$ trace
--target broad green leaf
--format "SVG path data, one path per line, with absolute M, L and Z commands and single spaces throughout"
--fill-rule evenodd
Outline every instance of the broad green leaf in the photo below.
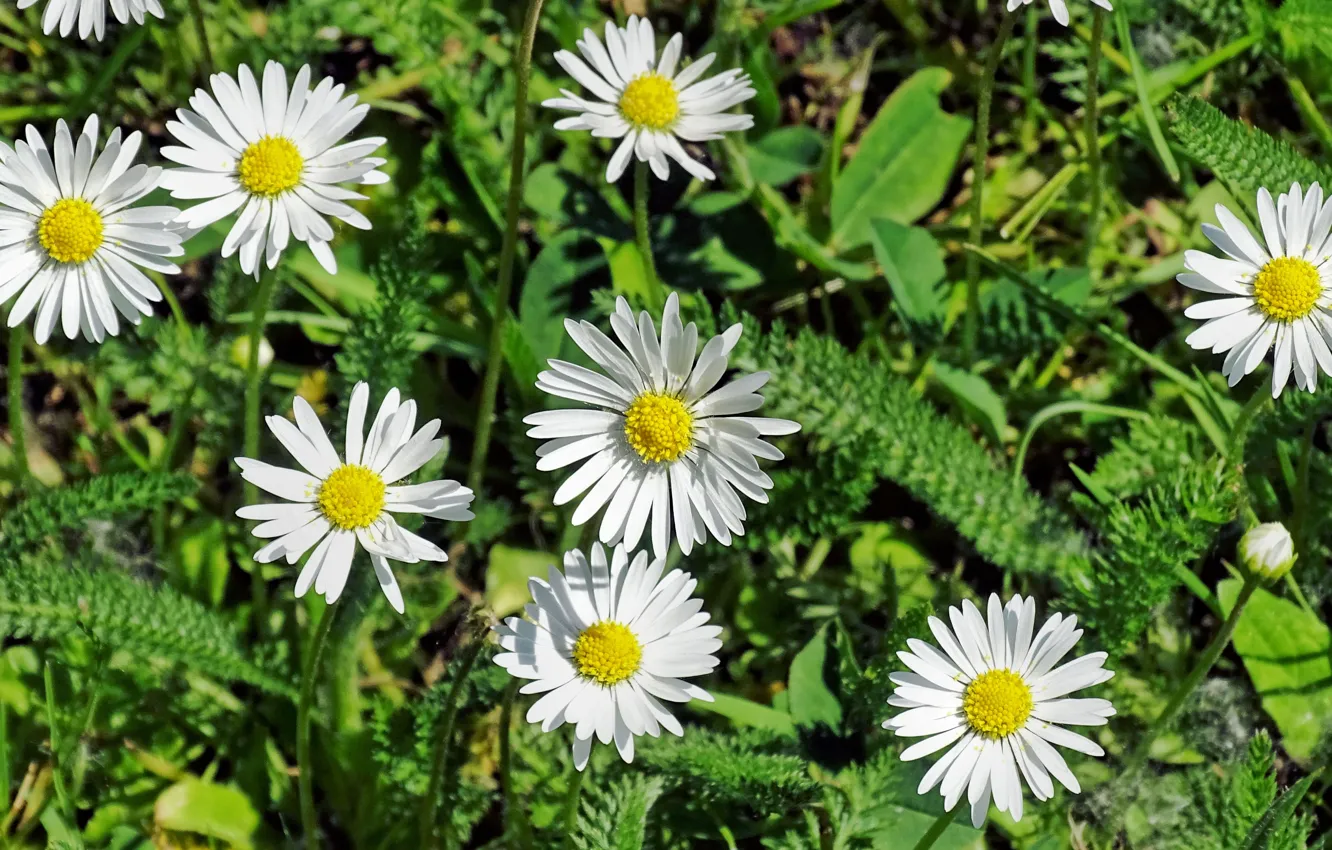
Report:
M 835 730 L 840 727 L 843 715 L 841 706 L 836 696 L 828 686 L 825 676 L 828 659 L 828 630 L 825 624 L 794 658 L 791 665 L 787 690 L 791 718 L 797 726 L 812 727 L 823 725 Z
M 546 552 L 514 548 L 500 544 L 491 547 L 486 576 L 485 598 L 497 617 L 503 617 L 518 612 L 531 599 L 527 586 L 529 578 L 546 576 L 549 566 L 557 564 L 557 557 Z
M 831 202 L 832 232 L 829 246 L 840 252 L 866 245 L 871 240 L 871 220 L 887 218 L 905 225 L 915 221 L 939 203 L 951 178 L 971 126 L 971 120 L 943 112 L 938 97 L 951 81 L 951 74 L 943 68 L 931 67 L 916 72 L 889 97 L 860 139 L 856 153 L 834 184 Z
M 882 267 L 897 306 L 907 318 L 919 322 L 932 322 L 941 318 L 946 307 L 946 298 L 939 285 L 944 279 L 946 272 L 940 247 L 932 235 L 922 228 L 902 225 L 888 218 L 879 218 L 871 221 L 871 235 L 876 259 Z
M 689 703 L 690 708 L 711 712 L 726 717 L 737 725 L 764 728 L 783 735 L 794 737 L 796 733 L 795 725 L 790 715 L 775 708 L 767 706 L 739 697 L 723 693 L 711 692 L 713 702 L 694 700 Z
M 815 169 L 823 154 L 824 142 L 821 133 L 807 125 L 796 125 L 781 128 L 765 135 L 747 149 L 747 155 L 752 176 L 759 183 L 776 186 L 781 186 Z
M 227 842 L 237 850 L 251 848 L 255 830 L 259 827 L 260 817 L 248 797 L 237 788 L 192 778 L 188 778 L 169 787 L 158 797 L 154 807 L 154 817 L 157 827 L 172 831 L 192 833 Z
M 997 445 L 1002 445 L 1007 427 L 1006 410 L 1003 400 L 982 377 L 940 362 L 934 368 L 935 377 L 939 384 L 966 413 L 972 419 L 982 427 L 991 441 Z
M 866 812 L 875 819 L 876 827 L 866 833 L 874 850 L 904 850 L 915 846 L 916 842 L 930 829 L 942 812 L 942 801 L 936 791 L 926 795 L 917 795 L 916 790 L 930 760 L 904 763 L 893 772 L 886 786 L 882 790 L 878 805 Z M 965 797 L 962 804 L 954 810 L 954 819 L 933 845 L 933 850 L 961 850 L 980 846 L 983 833 L 969 826 Z
M 597 250 L 589 235 L 580 231 L 565 231 L 545 244 L 529 267 L 522 287 L 519 304 L 519 324 L 528 347 L 539 363 L 558 356 L 564 335 L 563 319 L 570 311 L 570 286 L 587 274 L 605 265 L 605 256 Z M 585 257 L 579 257 L 579 247 L 591 248 L 591 252 L 583 251 Z
M 1322 736 L 1332 729 L 1332 637 L 1326 624 L 1294 603 L 1258 588 L 1241 617 L 1233 637 L 1233 646 L 1241 658 L 1266 711 L 1281 731 L 1283 748 L 1294 759 L 1307 764 Z M 1218 586 L 1218 597 L 1223 610 L 1228 613 L 1233 606 L 1241 585 L 1239 580 L 1229 579 Z

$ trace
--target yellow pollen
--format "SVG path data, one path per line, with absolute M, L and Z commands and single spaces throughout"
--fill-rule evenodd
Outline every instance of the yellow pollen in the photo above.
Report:
M 626 411 L 624 429 L 627 442 L 645 462 L 674 462 L 687 452 L 693 441 L 693 418 L 681 400 L 673 396 L 647 392 L 637 397 Z
M 1254 280 L 1254 297 L 1261 312 L 1268 317 L 1277 321 L 1288 322 L 1303 318 L 1311 313 L 1323 289 L 1319 272 L 1313 265 L 1302 259 L 1294 257 L 1278 257 L 1265 264 Z
M 969 727 L 980 735 L 993 739 L 999 739 L 1012 734 L 1022 727 L 1028 718 L 1033 707 L 1033 700 L 1030 688 L 1020 675 L 1009 669 L 994 669 L 986 672 L 973 679 L 966 688 L 963 698 L 963 710 Z
M 647 72 L 629 82 L 620 96 L 619 109 L 624 118 L 634 126 L 660 130 L 667 128 L 676 120 L 680 111 L 677 90 L 671 80 L 655 72 Z
M 284 136 L 265 136 L 247 147 L 243 153 L 238 167 L 239 181 L 250 194 L 272 198 L 298 186 L 304 167 L 304 159 L 294 144 Z
M 89 260 L 103 242 L 103 218 L 88 201 L 78 198 L 63 198 L 44 211 L 38 223 L 38 238 L 41 245 L 52 259 L 62 263 L 78 264 Z
M 381 476 L 366 467 L 357 465 L 342 465 L 329 474 L 318 491 L 317 502 L 320 510 L 330 523 L 343 530 L 353 530 L 368 527 L 382 513 L 385 503 L 386 486 Z
M 583 631 L 576 640 L 572 652 L 573 662 L 580 675 L 608 688 L 632 677 L 639 667 L 642 655 L 642 646 L 628 627 L 617 622 L 603 621 L 594 624 Z

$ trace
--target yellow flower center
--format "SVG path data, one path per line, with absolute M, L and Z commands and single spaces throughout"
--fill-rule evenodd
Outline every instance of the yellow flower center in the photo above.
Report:
M 645 462 L 675 462 L 691 447 L 693 418 L 681 400 L 673 396 L 649 392 L 637 397 L 626 411 L 624 427 L 626 440 Z
M 631 678 L 639 667 L 642 655 L 642 646 L 627 626 L 616 622 L 602 621 L 587 628 L 576 639 L 572 652 L 573 662 L 580 675 L 604 686 L 612 686 Z
M 963 697 L 963 710 L 969 727 L 979 734 L 992 739 L 1002 738 L 1012 734 L 1022 727 L 1031 713 L 1033 702 L 1031 689 L 1020 675 L 1009 669 L 994 669 L 981 674 L 968 684 Z
M 680 110 L 677 90 L 671 80 L 655 72 L 647 72 L 629 82 L 620 97 L 619 108 L 624 118 L 635 126 L 659 130 L 669 127 L 678 117 Z
M 89 202 L 80 198 L 63 198 L 44 211 L 38 223 L 38 238 L 41 245 L 52 259 L 62 263 L 82 264 L 92 257 L 103 241 L 103 218 Z
M 299 184 L 305 161 L 296 147 L 288 138 L 277 136 L 265 136 L 247 147 L 242 155 L 238 170 L 240 183 L 251 194 L 271 198 L 290 190 Z
M 320 510 L 330 523 L 344 530 L 353 530 L 368 527 L 382 513 L 385 503 L 386 486 L 381 476 L 366 467 L 358 465 L 342 465 L 329 474 L 320 487 L 317 498 Z
M 1283 322 L 1289 322 L 1303 318 L 1312 312 L 1323 290 L 1323 286 L 1318 270 L 1306 260 L 1294 257 L 1278 257 L 1265 264 L 1254 280 L 1254 297 L 1261 312 L 1269 318 Z

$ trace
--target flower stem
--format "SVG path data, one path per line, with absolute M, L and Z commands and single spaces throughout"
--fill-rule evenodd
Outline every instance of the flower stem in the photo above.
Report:
M 570 846 L 573 834 L 576 826 L 582 786 L 586 775 L 591 766 L 590 761 L 583 770 L 575 770 L 566 793 L 562 819 L 564 838 L 562 846 L 566 847 Z
M 439 846 L 435 825 L 439 799 L 447 766 L 452 735 L 462 692 L 485 641 L 481 634 L 476 634 L 462 656 L 457 675 L 447 695 L 436 736 L 432 760 L 432 767 L 426 794 L 421 804 L 419 830 L 419 847 L 423 850 L 431 850 Z
M 533 48 L 539 21 L 543 0 L 530 0 L 516 60 L 517 66 L 509 187 L 506 204 L 506 222 L 499 262 L 499 274 L 492 304 L 492 314 L 486 366 L 476 420 L 474 446 L 468 470 L 467 485 L 475 493 L 479 493 L 483 480 L 500 380 L 503 368 L 503 336 L 512 290 L 524 177 L 526 138 L 528 126 L 528 100 Z
M 30 472 L 27 452 L 24 420 L 22 366 L 24 345 L 26 336 L 26 326 L 21 324 L 10 329 L 9 335 L 7 376 L 9 424 L 17 482 L 21 485 L 27 482 Z
M 1207 646 L 1197 664 L 1175 692 L 1165 708 L 1152 724 L 1144 738 L 1140 742 L 1127 766 L 1126 774 L 1131 775 L 1147 761 L 1152 742 L 1169 727 L 1189 696 L 1210 671 L 1230 641 L 1246 605 L 1261 582 L 1261 576 L 1251 573 L 1246 579 L 1230 613 L 1218 632 Z
M 325 605 L 317 630 L 308 648 L 303 670 L 297 710 L 297 756 L 299 772 L 298 780 L 300 809 L 305 846 L 309 850 L 317 850 L 319 843 L 318 824 L 313 795 L 313 766 L 311 756 L 310 719 L 321 660 L 335 617 L 335 608 L 331 605 Z
M 936 820 L 916 844 L 913 850 L 929 850 L 936 842 L 953 820 L 953 811 L 945 811 Z
M 190 6 L 202 52 L 203 70 L 206 76 L 211 76 L 214 71 L 214 63 L 210 45 L 208 40 L 206 28 L 206 18 L 202 9 L 201 0 L 190 0 Z
M 54 688 L 51 662 L 47 661 L 44 665 L 43 674 L 51 753 L 51 778 L 61 813 L 75 838 L 75 846 L 80 848 L 84 846 L 80 832 L 77 826 L 76 815 L 65 781 L 60 756 L 62 748 L 59 736 L 54 695 Z
M 257 460 L 259 454 L 260 428 L 260 406 L 262 395 L 260 352 L 264 338 L 265 321 L 276 289 L 277 269 L 264 270 L 260 280 L 253 305 L 249 329 L 246 374 L 243 456 Z M 267 619 L 267 596 L 260 564 L 253 563 L 251 573 L 251 587 L 255 622 L 262 628 Z M 255 504 L 259 498 L 257 486 L 246 482 L 243 491 L 244 504 Z
M 648 306 L 650 311 L 659 311 L 665 304 L 665 294 L 656 269 L 650 234 L 648 204 L 650 193 L 649 164 L 638 160 L 635 165 L 634 178 L 634 198 L 633 215 L 636 245 L 642 261 L 646 281 Z
M 998 36 L 991 46 L 982 77 L 978 103 L 973 156 L 972 207 L 968 242 L 978 246 L 983 245 L 983 192 L 989 144 L 989 125 L 995 78 L 1005 43 L 1013 32 L 1016 21 L 1016 12 L 1006 12 Z M 979 283 L 980 263 L 978 258 L 970 253 L 967 258 L 967 299 L 963 331 L 964 361 L 969 362 L 973 359 L 979 325 Z
M 1261 389 L 1252 394 L 1236 418 L 1232 426 L 1227 447 L 1227 458 L 1239 477 L 1239 498 L 1238 513 L 1243 516 L 1248 525 L 1255 525 L 1258 521 L 1249 504 L 1249 489 L 1243 478 L 1245 450 L 1249 428 L 1254 418 L 1269 402 L 1269 395 Z
M 1102 196 L 1102 177 L 1101 150 L 1099 140 L 1099 73 L 1101 61 L 1101 51 L 1105 22 L 1104 11 L 1093 7 L 1093 25 L 1087 71 L 1085 134 L 1087 162 L 1090 174 L 1089 211 L 1086 235 L 1086 263 L 1090 266 L 1098 235 Z
M 512 762 L 512 753 L 511 730 L 513 708 L 521 682 L 515 678 L 505 690 L 500 720 L 500 734 L 499 767 L 503 806 L 502 813 L 503 833 L 508 836 L 513 828 L 512 821 L 515 810 L 515 791 L 511 772 Z

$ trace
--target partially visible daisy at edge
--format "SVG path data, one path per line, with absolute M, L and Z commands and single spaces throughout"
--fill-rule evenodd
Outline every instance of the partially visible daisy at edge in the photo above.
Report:
M 624 546 L 616 546 L 609 557 L 600 544 L 593 544 L 590 559 L 577 549 L 565 553 L 563 572 L 551 565 L 547 579 L 533 578 L 528 583 L 534 601 L 526 606 L 527 619 L 511 617 L 495 627 L 503 651 L 493 659 L 513 676 L 531 680 L 519 692 L 544 694 L 527 712 L 526 719 L 548 732 L 567 722 L 574 726 L 573 757 L 578 771 L 587 767 L 594 737 L 604 744 L 614 743 L 623 761 L 633 762 L 635 736 L 659 737 L 662 729 L 683 737 L 683 727 L 661 701 L 685 703 L 693 699 L 713 702 L 711 694 L 683 679 L 707 674 L 717 666 L 722 626 L 710 625 L 701 599 L 690 597 L 698 581 L 678 568 L 663 575 L 666 560 L 641 551 L 632 557 Z
M 1049 0 L 1049 5 L 1056 20 L 1063 26 L 1068 26 L 1071 20 L 1065 0 Z M 1007 9 L 1010 13 L 1024 5 L 1029 5 L 1035 0 L 1008 0 Z M 1098 6 L 1108 11 L 1113 11 L 1113 7 L 1108 0 L 1091 0 Z
M 106 7 L 108 0 L 48 0 L 42 14 L 42 31 L 48 36 L 58 28 L 61 38 L 68 37 L 74 30 L 77 22 L 78 38 L 86 40 L 92 34 L 99 43 L 103 39 L 106 27 Z M 113 15 L 122 24 L 128 23 L 132 17 L 137 25 L 144 25 L 146 13 L 161 19 L 166 17 L 159 0 L 109 0 Z M 18 9 L 23 10 L 36 4 L 40 0 L 18 0 Z
M 1296 183 L 1275 202 L 1267 188 L 1260 189 L 1257 196 L 1262 242 L 1227 208 L 1219 204 L 1214 208 L 1221 227 L 1203 223 L 1203 232 L 1228 258 L 1220 258 L 1198 250 L 1185 251 L 1185 271 L 1176 278 L 1181 284 L 1201 292 L 1226 296 L 1193 304 L 1184 311 L 1187 317 L 1206 321 L 1185 340 L 1194 349 L 1208 349 L 1217 354 L 1227 352 L 1221 371 L 1232 387 L 1259 366 L 1270 349 L 1273 353 L 1272 397 L 1279 397 L 1293 371 L 1297 387 L 1310 391 L 1316 389 L 1319 372 L 1332 374 L 1332 292 L 1332 201 L 1325 201 L 1322 188 L 1315 182 L 1305 194 Z
M 270 60 L 264 70 L 261 87 L 248 66 L 241 65 L 235 78 L 221 72 L 210 77 L 212 94 L 198 88 L 190 100 L 191 109 L 177 109 L 177 120 L 167 122 L 167 129 L 183 146 L 162 147 L 162 156 L 185 167 L 167 170 L 161 182 L 179 200 L 209 199 L 185 210 L 177 221 L 192 233 L 241 210 L 222 245 L 224 259 L 238 252 L 243 272 L 259 276 L 262 262 L 272 270 L 292 238 L 306 243 L 322 267 L 333 274 L 338 266 L 329 244 L 335 232 L 325 217 L 333 217 L 361 230 L 371 230 L 369 219 L 346 203 L 366 196 L 337 185 L 343 183 L 370 185 L 386 183 L 389 177 L 376 169 L 387 160 L 368 156 L 387 141 L 381 136 L 337 144 L 363 121 L 370 106 L 357 104 L 357 95 L 344 96 L 345 86 L 325 77 L 311 90 L 309 65 L 301 66 L 289 88 L 285 68 Z
M 745 416 L 764 404 L 759 391 L 771 376 L 767 371 L 742 376 L 716 389 L 728 369 L 728 356 L 742 334 L 737 323 L 699 349 L 697 325 L 681 323 L 678 296 L 672 292 L 665 307 L 660 335 L 646 310 L 636 318 L 622 297 L 609 321 L 619 345 L 590 322 L 564 321 L 570 337 L 606 374 L 554 358 L 537 378 L 539 390 L 592 407 L 548 410 L 525 416 L 529 436 L 546 441 L 537 450 L 537 470 L 548 471 L 580 464 L 554 494 L 554 504 L 562 505 L 582 496 L 571 522 L 580 526 L 604 508 L 598 536 L 602 542 L 636 548 L 645 533 L 650 533 L 654 554 L 665 556 L 673 533 L 685 555 L 710 535 L 725 545 L 744 533 L 745 498 L 766 504 L 773 481 L 760 469 L 757 459 L 782 460 L 783 452 L 761 438 L 794 434 L 801 426 L 791 420 Z
M 1080 784 L 1054 745 L 1099 757 L 1105 753 L 1097 743 L 1063 726 L 1102 726 L 1116 712 L 1109 700 L 1094 698 L 1065 698 L 1069 693 L 1107 681 L 1115 674 L 1103 668 L 1107 653 L 1092 653 L 1056 667 L 1082 636 L 1073 616 L 1052 615 L 1033 636 L 1036 617 L 1034 598 L 1015 596 L 1004 607 L 992 593 L 985 618 L 970 600 L 948 610 L 952 629 L 933 616 L 928 625 L 942 649 L 914 638 L 898 656 L 911 671 L 890 674 L 897 688 L 887 703 L 906 710 L 882 723 L 899 736 L 926 739 L 908 747 L 900 757 L 907 762 L 947 749 L 922 778 L 916 793 L 924 795 L 938 784 L 946 810 L 951 811 L 965 794 L 970 806 L 972 824 L 979 829 L 985 820 L 992 796 L 998 809 L 1020 821 L 1023 811 L 1023 779 L 1042 802 L 1054 796 L 1053 777 L 1073 793 L 1080 793 Z
M 158 186 L 163 169 L 135 163 L 143 135 L 134 131 L 122 140 L 121 128 L 114 128 L 98 155 L 99 118 L 94 114 L 86 120 L 76 142 L 65 119 L 57 121 L 53 151 L 31 124 L 12 149 L 0 141 L 0 306 L 16 296 L 6 323 L 13 328 L 35 313 L 34 340 L 44 345 L 59 324 L 69 340 L 79 334 L 92 343 L 119 334 L 121 316 L 136 326 L 163 294 L 140 268 L 173 275 L 180 270 L 169 258 L 183 255 L 182 237 L 165 226 L 180 212 L 171 206 L 132 206 Z
M 670 170 L 668 159 L 677 161 L 690 175 L 710 182 L 716 174 L 688 154 L 680 142 L 701 142 L 722 138 L 724 133 L 747 130 L 755 124 L 751 115 L 725 113 L 728 109 L 755 96 L 749 76 L 739 69 L 732 69 L 706 79 L 700 79 L 717 57 L 709 53 L 677 72 L 684 38 L 678 33 L 672 36 L 658 58 L 651 21 L 632 14 L 623 29 L 608 21 L 605 27 L 605 45 L 590 28 L 576 44 L 583 58 L 562 49 L 553 58 L 596 99 L 588 99 L 565 89 L 562 97 L 545 100 L 542 106 L 580 113 L 555 123 L 556 130 L 590 130 L 595 137 L 621 139 L 608 164 L 606 180 L 614 183 L 624 172 L 632 156 L 650 165 L 656 177 L 666 180 Z
M 410 485 L 397 484 L 429 462 L 445 443 L 436 437 L 442 423 L 436 418 L 414 431 L 418 407 L 413 400 L 402 401 L 396 387 L 385 395 L 367 436 L 364 430 L 370 387 L 362 381 L 354 386 L 349 407 L 344 454 L 340 457 L 311 406 L 298 395 L 293 402 L 295 424 L 282 416 L 268 416 L 268 428 L 304 470 L 284 468 L 247 458 L 235 458 L 245 480 L 286 502 L 244 506 L 236 511 L 240 518 L 263 521 L 252 532 L 256 537 L 273 539 L 253 556 L 261 564 L 284 558 L 291 565 L 315 547 L 297 579 L 295 596 L 300 599 L 311 587 L 331 605 L 345 588 L 358 541 L 369 554 L 382 591 L 398 614 L 405 610 L 401 591 L 387 559 L 408 563 L 448 561 L 443 549 L 398 525 L 393 513 L 419 514 L 443 520 L 464 521 L 472 519 L 472 491 L 453 480 L 439 480 Z

